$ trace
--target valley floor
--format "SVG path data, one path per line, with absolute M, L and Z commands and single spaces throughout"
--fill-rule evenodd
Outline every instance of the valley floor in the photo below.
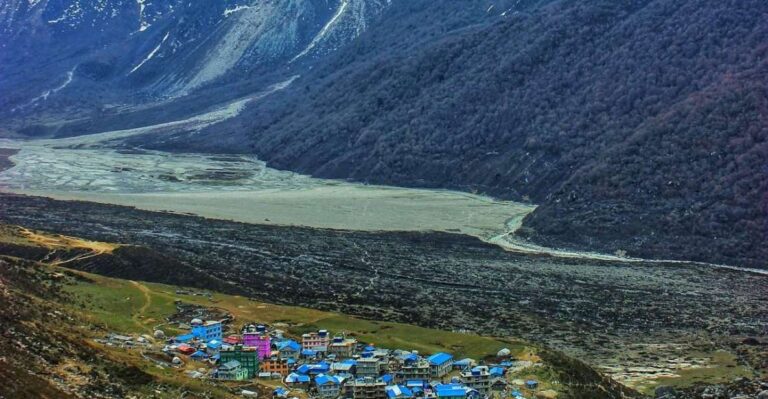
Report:
M 45 143 L 17 143 L 21 151 L 13 157 L 15 167 L 0 174 L 0 187 L 14 192 L 71 200 L 83 200 L 137 207 L 141 209 L 195 214 L 206 217 L 252 223 L 370 231 L 451 231 L 488 239 L 504 232 L 507 218 L 520 219 L 533 210 L 534 206 L 508 201 L 499 201 L 477 195 L 443 190 L 427 190 L 387 187 L 320 179 L 272 169 L 253 157 L 198 154 L 172 154 L 155 151 L 129 151 L 103 148 L 95 149 L 70 149 L 55 147 Z
M 149 212 L 116 206 L 11 195 L 0 196 L 0 221 L 94 240 L 146 246 L 173 259 L 152 261 L 128 247 L 116 250 L 143 260 L 144 268 L 131 268 L 94 259 L 72 265 L 84 270 L 130 279 L 206 287 L 282 303 L 340 312 L 375 319 L 412 323 L 427 327 L 475 332 L 484 335 L 521 337 L 559 349 L 601 368 L 620 381 L 646 391 L 660 385 L 687 385 L 698 381 L 717 382 L 760 373 L 739 356 L 743 338 L 765 336 L 768 311 L 763 294 L 768 291 L 768 277 L 723 269 L 704 268 L 694 265 L 563 259 L 512 253 L 463 235 L 434 232 L 362 232 L 245 224 L 174 214 Z
M 254 157 L 235 155 L 175 154 L 124 147 L 118 140 L 142 134 L 159 134 L 209 125 L 238 113 L 242 104 L 236 104 L 173 124 L 57 140 L 0 142 L 15 165 L 0 173 L 0 190 L 55 198 L 60 200 L 0 193 L 0 221 L 94 240 L 145 246 L 174 259 L 154 269 L 127 268 L 87 259 L 75 264 L 85 270 L 136 280 L 206 287 L 283 303 L 450 330 L 471 331 L 485 335 L 521 337 L 565 351 L 605 370 L 617 380 L 645 391 L 660 385 L 684 385 L 699 381 L 720 381 L 754 373 L 737 354 L 743 338 L 768 334 L 767 276 L 756 272 L 682 262 L 648 261 L 613 255 L 542 248 L 511 235 L 535 206 L 451 191 L 395 188 L 319 179 L 271 169 Z M 166 269 L 195 271 L 177 274 Z
M 246 297 L 227 295 L 206 290 L 111 278 L 68 269 L 90 258 L 127 260 L 119 251 L 121 246 L 0 224 L 0 299 L 5 304 L 0 310 L 0 347 L 6 355 L 0 358 L 0 377 L 13 379 L 0 384 L 0 395 L 17 398 L 36 397 L 89 397 L 100 398 L 137 397 L 156 398 L 189 397 L 222 398 L 237 397 L 241 390 L 258 391 L 260 396 L 271 396 L 273 387 L 285 386 L 280 379 L 229 381 L 210 379 L 209 373 L 216 367 L 204 360 L 177 353 L 167 345 L 165 338 L 188 332 L 190 318 L 203 317 L 212 320 L 224 320 L 224 336 L 238 333 L 244 325 L 252 323 L 267 324 L 295 339 L 306 332 L 324 329 L 356 338 L 359 342 L 374 343 L 379 348 L 405 348 L 425 353 L 447 352 L 479 361 L 499 361 L 494 354 L 506 347 L 515 360 L 506 370 L 507 391 L 522 392 L 527 398 L 539 393 L 548 398 L 590 397 L 611 398 L 637 397 L 635 393 L 605 378 L 586 365 L 555 352 L 521 340 L 486 337 L 464 332 L 449 332 L 390 322 L 360 319 L 341 314 L 255 301 Z M 308 392 L 288 386 L 292 397 L 306 398 Z M 522 382 L 532 379 L 539 383 L 534 392 L 525 388 Z M 16 350 L 4 351 L 16 344 Z

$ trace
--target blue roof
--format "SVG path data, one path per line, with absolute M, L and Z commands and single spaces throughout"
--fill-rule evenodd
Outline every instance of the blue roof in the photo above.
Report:
M 440 397 L 462 397 L 466 396 L 466 390 L 462 388 L 447 388 L 445 389 L 437 390 L 437 396 Z
M 315 379 L 315 383 L 318 385 L 324 385 L 330 382 L 336 385 L 339 385 L 341 381 L 337 378 L 333 376 L 323 375 L 325 374 L 319 374 Z
M 289 341 L 283 341 L 277 344 L 277 349 L 280 350 L 285 350 L 285 349 L 297 351 L 300 350 L 301 346 L 297 342 L 292 340 L 287 340 Z
M 371 345 L 369 345 L 364 348 L 365 351 L 374 351 L 375 349 L 375 347 Z
M 355 365 L 357 364 L 357 361 L 354 359 L 344 359 L 346 360 L 342 360 L 340 363 L 344 364 Z
M 407 380 L 405 384 L 409 387 L 424 387 L 426 383 L 424 380 Z
M 419 356 L 418 355 L 413 353 L 409 353 L 409 354 L 401 356 L 402 359 L 406 361 L 414 361 L 418 360 Z
M 442 365 L 452 360 L 453 356 L 450 354 L 442 352 L 431 355 L 431 356 L 428 357 L 428 360 L 431 365 Z
M 282 387 L 277 387 L 279 388 L 275 388 L 273 392 L 274 392 L 275 395 L 280 396 L 286 395 L 290 392 L 288 390 Z
M 286 377 L 285 382 L 288 383 L 306 383 L 310 382 L 310 377 L 306 375 L 297 374 L 295 373 L 291 373 Z
M 500 366 L 505 367 L 511 367 L 515 364 L 511 361 L 504 361 L 500 363 Z
M 185 335 L 180 335 L 175 338 L 176 341 L 183 342 L 187 342 L 195 338 L 193 334 L 183 334 Z
M 296 371 L 301 374 L 307 374 L 309 373 L 313 374 L 317 374 L 326 372 L 330 370 L 330 364 L 323 362 L 315 364 L 304 364 L 298 367 Z
M 409 398 L 413 397 L 413 392 L 405 386 L 399 385 L 386 386 L 385 389 L 386 393 L 389 398 Z
M 204 358 L 209 356 L 204 352 L 199 350 L 197 351 L 190 356 L 193 358 L 197 358 L 202 357 Z
M 317 351 L 312 350 L 308 349 L 305 349 L 301 351 L 301 355 L 304 356 L 316 356 L 317 352 Z
M 382 381 L 388 384 L 393 381 L 394 378 L 393 375 L 390 374 L 386 374 L 381 377 L 381 379 Z
M 217 340 L 210 340 L 206 345 L 208 348 L 217 349 L 221 347 L 222 346 L 222 342 Z
M 312 371 L 326 371 L 330 370 L 330 364 L 324 361 L 322 361 L 319 363 L 310 365 Z
M 490 369 L 490 374 L 496 376 L 500 376 L 504 375 L 505 371 L 505 369 L 501 367 L 494 367 Z
M 464 358 L 466 359 L 463 359 L 455 361 L 454 362 L 455 365 L 470 365 L 472 361 L 472 360 L 468 358 Z

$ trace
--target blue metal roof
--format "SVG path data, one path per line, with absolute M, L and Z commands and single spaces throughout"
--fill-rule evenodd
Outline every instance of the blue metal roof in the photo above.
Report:
M 337 378 L 333 376 L 330 376 L 322 374 L 318 375 L 315 379 L 315 383 L 318 385 L 324 385 L 330 383 L 337 385 L 339 385 L 341 381 Z
M 306 375 L 303 375 L 295 373 L 291 373 L 286 377 L 285 382 L 288 383 L 306 383 L 310 382 L 310 377 Z
M 390 398 L 411 398 L 414 396 L 412 391 L 406 387 L 401 385 L 394 385 L 385 387 L 386 394 Z
M 494 367 L 490 369 L 490 374 L 494 376 L 503 376 L 505 372 L 505 369 L 501 367 Z
M 462 388 L 448 388 L 450 389 L 445 389 L 437 390 L 437 396 L 440 397 L 465 397 L 466 395 L 466 390 Z
M 428 360 L 431 365 L 442 365 L 452 360 L 453 356 L 450 354 L 442 352 L 431 355 L 431 356 L 428 357 Z
M 330 364 L 323 362 L 315 364 L 304 364 L 298 367 L 295 371 L 301 374 L 318 374 L 326 372 L 330 370 Z
M 193 334 L 184 334 L 176 337 L 175 338 L 176 341 L 181 342 L 187 342 L 195 338 Z
M 301 349 L 301 346 L 297 342 L 292 340 L 287 340 L 289 341 L 284 341 L 277 344 L 277 349 L 280 350 L 285 350 L 287 349 L 297 351 Z
M 405 361 L 414 361 L 418 360 L 419 356 L 417 354 L 411 353 L 409 353 L 405 355 L 401 355 L 401 358 Z
M 302 364 L 304 365 L 299 366 L 296 371 L 301 374 L 306 374 L 309 372 L 310 368 L 310 366 L 306 364 Z

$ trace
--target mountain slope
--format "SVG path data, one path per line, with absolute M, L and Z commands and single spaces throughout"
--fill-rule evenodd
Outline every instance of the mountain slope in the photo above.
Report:
M 768 26 L 763 22 L 768 4 L 758 1 L 668 0 L 608 2 L 560 1 L 504 16 L 469 28 L 445 32 L 439 38 L 383 53 L 369 50 L 388 33 L 374 29 L 288 90 L 228 129 L 233 135 L 250 128 L 254 151 L 274 166 L 326 177 L 347 178 L 380 183 L 475 190 L 507 198 L 529 198 L 542 205 L 526 222 L 528 236 L 557 245 L 629 251 L 633 255 L 701 260 L 765 267 L 768 251 L 764 245 L 767 145 L 768 94 L 765 80 Z
M 132 138 L 130 144 L 179 151 L 255 152 L 272 166 L 320 176 L 399 185 L 453 188 L 540 203 L 519 234 L 549 245 L 766 268 L 768 249 L 763 243 L 768 225 L 768 152 L 766 122 L 768 115 L 766 3 L 756 0 L 490 1 L 438 2 L 423 0 L 314 0 L 223 2 L 208 7 L 172 0 L 153 3 L 98 0 L 59 3 L 10 1 L 0 9 L 0 45 L 16 50 L 0 52 L 0 102 L 1 109 L 18 109 L 5 127 L 30 135 L 72 135 L 155 123 L 263 89 L 267 85 L 300 75 L 289 88 L 260 102 L 242 116 L 189 137 Z M 71 4 L 88 4 L 80 17 L 51 25 L 46 22 L 68 14 Z M 40 73 L 27 73 L 37 63 L 45 66 Z M 104 19 L 105 9 L 117 13 L 116 19 Z M 96 27 L 105 34 L 84 36 Z
M 29 1 L 9 1 L 0 6 L 0 89 L 0 104 L 4 109 L 0 115 L 15 122 L 12 126 L 29 133 L 50 134 L 49 130 L 33 130 L 34 125 L 53 125 L 85 119 L 94 119 L 143 107 L 160 105 L 209 88 L 249 80 L 258 88 L 274 83 L 343 46 L 363 32 L 389 4 L 389 0 L 230 0 L 211 2 L 187 2 L 179 0 L 107 0 Z M 197 97 L 185 100 L 194 103 L 205 102 L 208 106 L 232 99 L 233 92 L 228 96 L 219 93 L 203 100 Z

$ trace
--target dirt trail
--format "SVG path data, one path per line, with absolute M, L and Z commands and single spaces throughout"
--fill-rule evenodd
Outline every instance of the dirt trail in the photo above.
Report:
M 25 238 L 31 242 L 50 249 L 83 249 L 91 251 L 95 254 L 100 254 L 111 253 L 121 245 L 102 242 L 90 241 L 78 238 L 59 235 L 50 235 L 32 231 L 24 227 L 19 227 L 19 231 Z
M 53 266 L 61 266 L 65 264 L 90 258 L 105 254 L 111 253 L 120 245 L 86 240 L 77 238 L 59 235 L 50 235 L 33 231 L 23 227 L 17 227 L 21 236 L 31 243 L 39 245 L 50 250 L 49 254 L 41 261 Z M 56 255 L 56 251 L 61 250 L 69 250 L 71 249 L 79 249 L 89 251 L 74 256 L 68 259 L 51 258 Z
M 143 316 L 152 304 L 152 299 L 150 294 L 150 290 L 143 284 L 136 281 L 131 281 L 132 285 L 134 285 L 137 289 L 141 291 L 145 299 L 144 305 L 140 308 L 138 312 L 131 317 L 138 325 L 144 326 L 142 322 L 139 320 L 141 316 Z
M 484 241 L 500 246 L 506 250 L 527 254 L 546 255 L 561 258 L 581 259 L 605 261 L 613 261 L 627 263 L 679 264 L 692 265 L 719 268 L 764 275 L 768 275 L 768 270 L 755 269 L 736 266 L 693 261 L 660 259 L 651 259 L 613 255 L 594 252 L 559 249 L 546 247 L 522 240 L 515 235 L 516 231 L 522 227 L 522 222 L 526 214 L 521 214 L 509 219 L 506 221 L 507 231 Z

